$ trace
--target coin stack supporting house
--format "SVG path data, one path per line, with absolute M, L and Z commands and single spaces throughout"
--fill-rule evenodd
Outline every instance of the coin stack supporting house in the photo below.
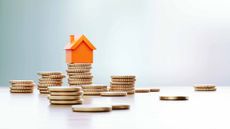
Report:
M 80 86 L 82 87 L 84 93 L 82 94 L 87 95 L 93 95 L 91 96 L 96 95 L 100 95 L 101 92 L 107 92 L 108 90 L 107 86 L 102 84 L 92 84 L 88 85 L 84 85 Z
M 33 93 L 33 91 L 35 84 L 33 80 L 11 80 L 10 83 L 11 83 L 10 90 L 11 93 Z
M 46 94 L 50 93 L 48 91 L 48 87 L 55 86 L 62 86 L 62 81 L 65 76 L 65 75 L 62 74 L 62 72 L 39 72 L 38 75 L 42 76 L 39 79 L 38 90 L 39 90 L 41 94 Z
M 49 87 L 48 89 L 50 93 L 49 97 L 48 95 L 48 99 L 49 99 L 51 104 L 61 105 L 65 105 L 82 104 L 83 102 L 83 97 L 82 99 L 83 93 L 81 89 L 81 87 Z
M 111 76 L 110 91 L 124 91 L 128 93 L 126 94 L 134 94 L 135 92 L 135 83 L 136 79 L 135 79 L 136 77 L 132 75 L 128 75 L 126 76 Z
M 92 81 L 93 77 L 91 73 L 91 69 L 92 67 L 90 63 L 76 63 L 74 64 L 68 64 L 68 69 L 66 70 L 69 77 L 68 78 L 68 82 L 70 86 L 76 86 L 83 85 L 92 84 Z

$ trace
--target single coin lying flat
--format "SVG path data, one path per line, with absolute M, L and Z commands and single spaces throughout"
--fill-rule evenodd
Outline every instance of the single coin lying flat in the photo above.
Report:
M 150 92 L 160 92 L 160 89 L 158 88 L 150 88 Z
M 130 105 L 126 104 L 112 104 L 112 110 L 125 110 L 130 109 Z
M 171 101 L 176 100 L 188 100 L 188 97 L 186 96 L 160 96 L 160 100 L 170 100 L 168 101 L 173 100 Z
M 135 93 L 149 93 L 150 91 L 150 89 L 146 88 L 136 88 L 135 91 Z
M 87 105 L 73 105 L 72 108 L 73 111 L 76 112 L 109 112 L 113 109 L 112 108 L 111 106 L 101 106 Z
M 127 92 L 101 92 L 100 95 L 103 96 L 111 97 L 122 96 L 127 96 Z
M 195 91 L 216 91 L 216 86 L 212 84 L 198 84 L 200 85 L 195 85 L 194 87 Z

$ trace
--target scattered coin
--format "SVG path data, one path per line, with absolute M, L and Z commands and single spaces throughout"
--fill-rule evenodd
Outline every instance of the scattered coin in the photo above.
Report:
M 72 108 L 73 111 L 76 112 L 109 112 L 113 109 L 112 108 L 111 106 L 101 106 L 87 105 L 73 105 Z
M 160 92 L 160 89 L 158 88 L 150 88 L 150 92 Z
M 130 105 L 126 104 L 113 104 L 112 106 L 112 110 L 123 110 L 130 109 Z
M 170 100 L 168 101 L 173 100 L 188 100 L 188 97 L 186 96 L 160 96 L 160 100 Z
M 202 84 L 194 86 L 195 91 L 216 91 L 216 86 L 212 84 Z
M 136 88 L 135 91 L 135 93 L 149 93 L 150 91 L 150 89 L 146 88 Z

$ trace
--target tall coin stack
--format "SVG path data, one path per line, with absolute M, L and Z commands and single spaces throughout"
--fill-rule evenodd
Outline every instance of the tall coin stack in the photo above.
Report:
M 65 76 L 65 75 L 62 74 L 62 72 L 40 72 L 37 74 L 41 77 L 39 79 L 38 90 L 39 90 L 41 94 L 47 94 L 49 93 L 48 88 L 48 87 L 55 86 L 62 86 L 62 81 Z
M 135 85 L 136 77 L 132 75 L 123 75 L 121 76 L 111 76 L 110 89 L 111 93 L 113 91 L 124 91 L 128 93 L 126 94 L 134 94 L 135 92 Z
M 67 75 L 69 76 L 68 78 L 68 82 L 70 86 L 74 86 L 85 85 L 92 84 L 92 81 L 93 77 L 91 73 L 91 71 L 92 67 L 90 63 L 77 63 L 73 64 L 68 64 Z

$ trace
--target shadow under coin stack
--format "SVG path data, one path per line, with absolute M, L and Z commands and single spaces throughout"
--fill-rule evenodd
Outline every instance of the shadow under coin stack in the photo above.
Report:
M 82 104 L 83 102 L 83 97 L 82 99 L 83 93 L 81 89 L 81 87 L 49 87 L 48 89 L 50 93 L 49 97 L 48 95 L 48 99 L 49 99 L 51 104 L 58 105 L 65 105 Z
M 111 92 L 116 91 L 124 91 L 128 93 L 126 94 L 134 94 L 135 92 L 135 83 L 136 79 L 135 79 L 136 77 L 132 75 L 125 75 L 123 76 L 111 76 L 110 90 Z
M 91 68 L 92 68 L 90 63 L 76 63 L 74 64 L 68 64 L 68 70 L 66 70 L 69 77 L 68 80 L 69 85 L 72 86 L 78 86 L 83 85 L 92 84 L 92 79 L 93 77 L 91 73 Z
M 62 72 L 40 72 L 37 74 L 41 76 L 41 78 L 39 78 L 38 90 L 39 90 L 41 94 L 46 94 L 50 93 L 48 91 L 48 87 L 57 86 L 62 86 L 62 81 L 65 76 L 65 75 L 62 74 Z
M 10 92 L 13 93 L 33 93 L 33 91 L 35 84 L 33 80 L 10 80 L 11 85 L 10 88 Z
M 102 93 L 100 92 L 107 92 L 108 90 L 106 85 L 98 84 L 91 84 L 89 85 L 83 85 L 81 86 L 83 90 L 83 94 L 86 95 L 92 96 L 97 95 L 95 96 L 99 95 L 98 96 Z

